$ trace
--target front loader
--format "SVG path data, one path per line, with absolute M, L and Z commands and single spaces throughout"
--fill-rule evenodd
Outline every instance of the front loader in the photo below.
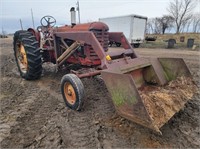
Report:
M 185 103 L 192 98 L 196 91 L 196 86 L 192 80 L 190 72 L 183 59 L 179 58 L 145 58 L 139 57 L 128 42 L 123 33 L 119 32 L 115 33 L 110 33 L 107 25 L 101 22 L 97 22 L 82 24 L 75 24 L 75 22 L 68 26 L 54 27 L 56 20 L 51 16 L 46 16 L 41 19 L 41 25 L 35 30 L 31 28 L 26 31 L 17 31 L 14 36 L 14 53 L 21 77 L 28 80 L 32 80 L 40 78 L 42 71 L 42 64 L 46 62 L 51 62 L 55 64 L 58 71 L 64 67 L 70 68 L 70 73 L 64 75 L 61 81 L 61 90 L 66 106 L 74 110 L 81 110 L 84 100 L 84 87 L 81 81 L 81 78 L 101 75 L 112 98 L 115 107 L 119 115 L 139 124 L 159 132 L 161 127 L 177 112 L 184 107 Z M 121 44 L 121 48 L 109 48 L 109 41 L 116 41 Z M 74 7 L 70 11 L 74 13 Z

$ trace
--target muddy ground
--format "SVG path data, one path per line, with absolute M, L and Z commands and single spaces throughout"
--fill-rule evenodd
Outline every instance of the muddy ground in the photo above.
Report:
M 200 147 L 200 113 L 199 109 L 200 105 L 200 95 L 198 94 L 190 101 L 186 104 L 185 108 L 178 113 L 167 123 L 161 128 L 162 136 L 153 132 L 147 128 L 140 126 L 121 117 L 116 113 L 109 94 L 103 82 L 100 77 L 82 79 L 85 89 L 85 104 L 83 110 L 80 112 L 73 111 L 65 107 L 64 102 L 61 96 L 60 87 L 60 79 L 66 72 L 55 73 L 55 67 L 49 64 L 44 64 L 44 74 L 39 81 L 27 81 L 20 78 L 14 59 L 12 47 L 12 38 L 7 39 L 0 39 L 1 72 L 0 117 L 0 136 L 1 148 L 81 148 L 128 148 L 139 147 L 144 148 L 167 147 L 196 148 Z M 190 69 L 198 87 L 200 87 L 200 66 L 199 62 L 200 58 L 200 52 L 180 49 L 173 50 L 163 49 L 137 49 L 136 51 L 143 57 L 153 56 L 166 57 L 183 57 Z

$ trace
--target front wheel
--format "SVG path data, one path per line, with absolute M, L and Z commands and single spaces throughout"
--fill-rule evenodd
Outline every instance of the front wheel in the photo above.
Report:
M 79 111 L 81 110 L 83 104 L 84 94 L 84 87 L 81 81 L 76 75 L 72 74 L 67 74 L 62 77 L 61 84 L 61 92 L 65 103 L 68 108 Z

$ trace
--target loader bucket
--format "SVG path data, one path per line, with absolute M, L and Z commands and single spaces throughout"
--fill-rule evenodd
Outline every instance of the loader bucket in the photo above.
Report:
M 197 89 L 196 86 L 192 80 L 190 72 L 187 67 L 183 59 L 171 58 L 134 58 L 130 63 L 111 67 L 109 69 L 103 70 L 101 74 L 104 81 L 110 93 L 117 112 L 122 116 L 132 121 L 161 133 L 160 128 L 177 112 L 184 107 L 184 104 L 193 97 Z

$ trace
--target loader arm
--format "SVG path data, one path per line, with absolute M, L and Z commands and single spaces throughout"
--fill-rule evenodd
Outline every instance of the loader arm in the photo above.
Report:
M 82 44 L 82 45 L 85 44 L 91 45 L 92 47 L 95 51 L 101 61 L 101 69 L 106 69 L 111 66 L 109 65 L 114 62 L 108 61 L 105 57 L 109 55 L 108 54 L 103 48 L 92 31 L 80 31 L 78 32 L 58 32 L 54 33 L 54 38 L 55 42 L 54 47 L 57 58 L 58 59 L 61 54 L 59 53 L 58 48 L 59 47 L 58 42 L 59 44 L 58 40 L 62 39 L 60 40 L 68 39 L 76 41 Z M 121 41 L 124 48 L 124 51 L 122 52 L 117 51 L 117 50 L 111 55 L 112 57 L 119 56 L 125 53 L 127 52 L 125 51 L 130 51 L 129 53 L 133 59 L 138 57 L 137 55 L 131 46 L 128 42 L 123 34 L 124 33 L 118 33 L 116 34 L 117 38 L 121 38 Z M 123 61 L 124 61 L 124 59 L 120 60 Z

